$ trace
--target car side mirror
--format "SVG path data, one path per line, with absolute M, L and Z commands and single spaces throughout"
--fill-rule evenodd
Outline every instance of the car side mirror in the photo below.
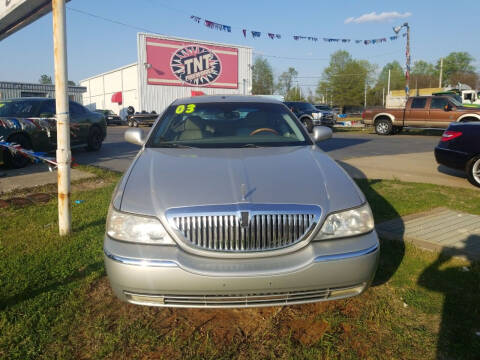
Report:
M 313 129 L 313 138 L 315 142 L 319 142 L 325 140 L 326 140 L 332 137 L 332 131 L 330 128 L 323 126 L 315 126 Z
M 128 129 L 125 133 L 124 137 L 126 141 L 131 143 L 137 145 L 143 146 L 145 142 L 145 138 L 142 130 L 138 128 L 133 128 L 135 129 Z
M 451 111 L 452 109 L 451 105 L 449 104 L 448 104 L 444 106 L 444 111 Z

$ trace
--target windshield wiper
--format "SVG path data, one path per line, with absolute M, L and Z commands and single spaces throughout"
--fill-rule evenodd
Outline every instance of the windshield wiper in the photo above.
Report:
M 193 148 L 195 147 L 187 145 L 175 143 L 163 143 L 165 144 L 160 144 L 156 147 L 163 148 Z

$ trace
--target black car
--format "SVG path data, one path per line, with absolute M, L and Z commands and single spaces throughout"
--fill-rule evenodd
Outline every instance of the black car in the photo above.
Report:
M 105 120 L 108 126 L 109 125 L 115 124 L 117 125 L 121 125 L 124 123 L 123 122 L 120 116 L 116 115 L 112 110 L 96 109 L 95 112 L 99 113 L 104 115 Z
M 56 106 L 55 99 L 27 97 L 0 101 L 0 141 L 16 144 L 27 150 L 32 150 L 36 152 L 51 152 L 57 148 L 57 135 Z M 85 107 L 73 101 L 69 101 L 70 127 L 70 142 L 72 148 L 86 146 L 87 150 L 94 151 L 99 151 L 107 134 L 106 122 L 102 115 L 91 111 Z M 30 160 L 18 153 L 12 153 L 9 149 L 0 148 L 0 159 L 9 167 L 18 168 L 26 166 Z
M 297 117 L 304 125 L 307 128 L 308 132 L 312 132 L 314 126 L 323 125 L 328 125 L 327 123 L 322 121 L 322 111 L 317 109 L 312 104 L 305 102 L 283 102 Z
M 468 179 L 473 185 L 480 187 L 480 145 L 478 141 L 480 138 L 480 122 L 469 122 L 467 123 L 451 123 L 443 134 L 441 139 L 435 150 L 435 156 L 438 163 L 448 167 L 461 170 L 466 171 Z

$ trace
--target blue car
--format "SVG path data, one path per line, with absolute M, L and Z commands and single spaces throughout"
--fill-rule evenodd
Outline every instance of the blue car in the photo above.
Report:
M 438 163 L 448 167 L 461 170 L 466 171 L 468 179 L 475 186 L 480 187 L 480 122 L 471 122 L 467 123 L 451 123 L 443 134 L 441 139 L 435 150 L 435 156 Z

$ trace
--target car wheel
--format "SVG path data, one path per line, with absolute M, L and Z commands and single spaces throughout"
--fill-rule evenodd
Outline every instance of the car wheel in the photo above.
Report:
M 29 158 L 23 155 L 18 153 L 14 153 L 6 148 L 4 151 L 4 157 L 3 155 L 5 165 L 10 168 L 21 168 L 26 166 L 30 162 Z M 30 140 L 26 136 L 22 134 L 16 134 L 11 136 L 8 140 L 8 142 L 13 143 L 20 145 L 23 149 L 28 150 L 32 148 Z
M 379 135 L 388 135 L 392 133 L 392 124 L 390 120 L 386 119 L 378 119 L 375 125 L 375 132 Z
M 478 187 L 480 187 L 480 156 L 476 156 L 470 160 L 467 164 L 467 176 L 470 183 Z
M 102 131 L 97 127 L 95 126 L 90 129 L 87 141 L 87 150 L 90 151 L 97 151 L 101 148 L 103 140 L 103 136 Z

